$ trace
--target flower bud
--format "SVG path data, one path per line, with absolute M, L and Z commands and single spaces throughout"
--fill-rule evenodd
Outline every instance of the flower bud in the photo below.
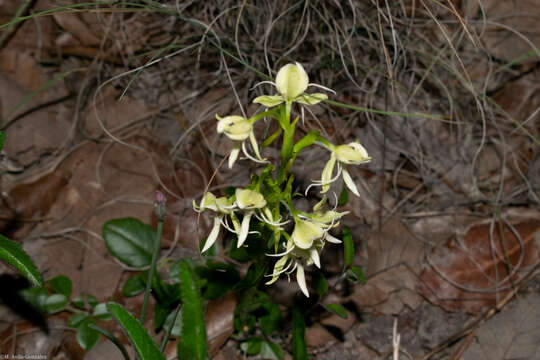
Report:
M 218 118 L 217 131 L 219 133 L 223 133 L 232 140 L 241 141 L 246 140 L 249 136 L 252 130 L 252 126 L 251 122 L 247 119 L 243 117 L 234 115 L 221 118 L 216 115 L 217 120 Z
M 284 66 L 278 71 L 275 82 L 278 90 L 282 96 L 288 100 L 292 100 L 303 94 L 306 90 L 308 86 L 309 80 L 308 76 L 301 64 L 297 62 L 296 64 L 288 64 Z
M 352 164 L 356 165 L 371 161 L 371 159 L 368 154 L 364 147 L 357 142 L 350 142 L 352 143 L 336 146 L 334 152 L 338 161 L 344 164 Z
M 164 217 L 166 213 L 166 199 L 163 193 L 158 190 L 157 189 L 154 204 L 154 208 L 156 216 L 157 217 L 159 221 L 163 221 Z

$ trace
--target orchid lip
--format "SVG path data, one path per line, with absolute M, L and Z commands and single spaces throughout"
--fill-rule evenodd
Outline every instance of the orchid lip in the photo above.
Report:
M 294 261 L 289 261 L 287 266 L 284 266 L 284 268 L 278 272 L 275 272 L 271 274 L 263 275 L 266 277 L 278 277 L 282 274 L 286 272 L 291 266 Z

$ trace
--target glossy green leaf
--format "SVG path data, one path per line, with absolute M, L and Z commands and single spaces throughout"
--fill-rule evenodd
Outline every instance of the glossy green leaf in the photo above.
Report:
M 305 340 L 305 324 L 303 315 L 297 307 L 293 307 L 293 360 L 308 360 L 307 352 L 307 348 Z
M 355 255 L 353 239 L 349 229 L 347 227 L 343 227 L 343 231 L 344 237 L 343 235 L 344 250 L 345 262 L 345 266 L 351 266 L 354 260 L 354 255 Z
M 90 328 L 89 325 L 93 323 L 92 319 L 87 319 L 80 324 L 77 328 L 77 332 L 76 337 L 78 342 L 83 349 L 88 350 L 92 348 L 97 342 L 99 338 L 99 333 L 95 330 Z
M 65 309 L 68 303 L 68 299 L 65 295 L 59 294 L 55 294 L 51 295 L 45 300 L 44 305 L 44 309 L 51 314 L 59 312 Z
M 68 325 L 73 328 L 77 328 L 78 326 L 82 324 L 82 322 L 88 319 L 88 315 L 87 315 L 83 313 L 77 313 L 72 316 L 71 316 L 69 320 Z
M 106 245 L 110 252 L 123 263 L 131 267 L 140 268 L 150 265 L 156 236 L 153 228 L 134 218 L 122 218 L 108 221 L 103 227 L 103 237 Z
M 349 198 L 349 194 L 346 186 L 343 186 L 338 201 L 338 206 L 345 206 L 347 203 Z
M 5 137 L 5 133 L 4 131 L 0 131 L 0 151 L 2 150 Z
M 267 302 L 263 307 L 268 313 L 264 315 L 259 318 L 259 324 L 262 331 L 265 335 L 269 335 L 275 331 L 279 330 L 281 323 L 281 312 L 278 305 L 271 302 Z
M 158 330 L 159 329 L 163 326 L 165 322 L 167 317 L 171 311 L 169 308 L 162 303 L 161 302 L 157 302 L 154 308 L 154 330 Z
M 122 292 L 125 297 L 132 297 L 140 294 L 145 291 L 145 282 L 143 279 L 148 276 L 146 272 L 142 272 L 135 275 L 128 279 L 125 283 L 122 289 Z
M 10 240 L 2 235 L 0 235 L 0 259 L 5 261 L 12 266 L 28 279 L 32 285 L 37 287 L 43 285 L 42 278 L 34 263 L 18 243 Z
M 261 351 L 261 347 L 262 345 L 263 339 L 258 337 L 254 337 L 240 344 L 240 347 L 243 352 L 247 355 L 252 356 L 258 355 Z
M 284 355 L 283 351 L 279 345 L 271 341 L 266 340 L 262 343 L 261 348 L 260 356 L 262 359 L 275 360 L 282 360 L 284 359 Z
M 45 311 L 44 307 L 45 303 L 49 296 L 49 295 L 46 289 L 42 287 L 38 288 L 28 288 L 20 291 L 20 295 L 28 302 L 39 310 L 41 311 Z
M 268 264 L 266 261 L 254 261 L 250 266 L 244 279 L 235 286 L 235 290 L 242 290 L 250 288 L 256 285 L 259 281 L 267 272 Z
M 92 316 L 100 320 L 108 320 L 112 319 L 112 315 L 110 313 L 107 308 L 107 304 L 105 303 L 100 303 L 94 307 L 94 312 L 93 310 Z
M 165 358 L 144 328 L 137 319 L 120 305 L 110 301 L 107 305 L 109 311 L 115 318 L 126 332 L 129 338 L 141 360 L 165 360 Z
M 182 359 L 191 360 L 206 360 L 208 356 L 208 350 L 205 327 L 203 307 L 202 299 L 195 274 L 188 262 L 182 261 L 180 264 L 180 283 L 181 295 L 183 306 L 183 325 L 182 329 L 181 340 L 178 344 L 178 357 Z
M 317 294 L 318 294 L 320 298 L 322 296 L 327 292 L 329 287 L 327 281 L 322 273 L 323 272 L 318 271 L 316 272 L 315 272 L 312 278 L 312 287 Z
M 199 266 L 196 268 L 196 272 L 199 278 L 206 280 L 205 284 L 201 288 L 201 293 L 204 298 L 212 300 L 217 299 L 221 297 L 234 288 L 234 287 L 240 280 L 240 276 L 234 267 L 225 263 L 214 261 L 207 261 L 207 266 Z
M 94 307 L 99 303 L 97 298 L 93 295 L 92 294 L 88 294 L 86 297 L 87 302 L 90 307 Z
M 72 302 L 74 306 L 80 309 L 83 309 L 83 311 L 86 307 L 84 299 L 82 296 L 75 296 L 77 297 L 73 298 Z
M 361 267 L 357 266 L 352 266 L 348 273 L 353 277 L 355 278 L 353 279 L 359 281 L 363 284 L 365 284 L 367 280 L 366 280 L 365 276 Z
M 171 331 L 171 335 L 177 337 L 181 335 L 181 333 L 183 321 L 182 311 L 179 311 Z M 176 311 L 172 311 L 167 317 L 167 318 L 164 325 L 164 327 L 167 331 L 171 325 Z
M 235 236 L 231 242 L 229 249 L 229 255 L 232 259 L 237 261 L 240 262 L 248 262 L 250 259 L 250 257 L 245 246 L 239 247 L 237 247 L 237 239 Z
M 348 315 L 344 307 L 340 305 L 336 304 L 327 304 L 323 306 L 325 307 L 325 308 L 334 313 L 342 318 L 347 319 L 348 317 Z
M 61 294 L 67 297 L 67 298 L 71 297 L 72 289 L 72 284 L 71 280 L 67 277 L 63 275 L 59 275 L 49 280 L 48 282 L 52 290 L 56 293 Z

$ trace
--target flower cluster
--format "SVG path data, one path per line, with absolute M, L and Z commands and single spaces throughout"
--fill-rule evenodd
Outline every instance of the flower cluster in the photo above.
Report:
M 342 177 L 347 188 L 358 197 L 358 190 L 348 170 L 348 166 L 368 163 L 371 159 L 364 148 L 358 141 L 336 146 L 316 132 L 311 132 L 295 143 L 294 138 L 298 117 L 292 120 L 293 103 L 297 103 L 301 106 L 311 106 L 327 99 L 327 95 L 322 93 L 305 93 L 309 86 L 320 87 L 327 91 L 334 92 L 320 85 L 309 83 L 308 75 L 300 63 L 284 65 L 278 72 L 274 82 L 265 81 L 260 84 L 271 83 L 277 90 L 277 95 L 265 95 L 255 98 L 253 102 L 264 106 L 266 110 L 249 118 L 235 115 L 221 117 L 217 115 L 217 132 L 226 136 L 235 143 L 228 160 L 229 168 L 233 167 L 241 151 L 249 159 L 261 164 L 267 164 L 261 175 L 252 175 L 251 184 L 246 188 L 238 188 L 231 197 L 217 197 L 209 191 L 205 194 L 198 205 L 193 201 L 193 208 L 199 212 L 209 210 L 213 211 L 213 226 L 201 252 L 205 252 L 216 242 L 221 227 L 236 235 L 238 247 L 245 246 L 249 234 L 255 234 L 257 238 L 272 249 L 267 255 L 267 259 L 278 258 L 273 267 L 273 273 L 266 275 L 272 278 L 266 284 L 272 284 L 283 274 L 289 275 L 295 271 L 298 284 L 305 296 L 310 296 L 305 278 L 305 268 L 312 265 L 321 268 L 320 254 L 326 242 L 341 243 L 341 241 L 330 234 L 330 230 L 338 226 L 342 217 L 348 213 L 324 209 L 331 184 Z M 329 151 L 330 157 L 324 168 L 320 179 L 309 186 L 306 192 L 313 186 L 320 186 L 323 197 L 310 214 L 295 209 L 293 200 L 298 194 L 292 191 L 293 175 L 289 173 L 298 153 L 312 144 L 321 145 Z M 254 132 L 255 123 L 262 118 L 276 119 L 280 126 L 279 130 L 264 141 L 267 146 L 282 134 L 281 164 L 278 169 L 261 156 L 259 145 Z M 258 231 L 251 230 L 254 216 L 261 225 L 257 227 Z M 246 146 L 248 140 L 254 155 L 250 154 Z

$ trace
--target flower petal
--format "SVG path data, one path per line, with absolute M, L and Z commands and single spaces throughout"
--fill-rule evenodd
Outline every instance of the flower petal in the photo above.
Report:
M 236 203 L 240 209 L 248 209 L 263 208 L 267 203 L 265 199 L 262 194 L 255 190 L 237 188 L 235 193 L 236 195 Z
M 348 171 L 344 168 L 343 171 L 343 178 L 348 189 L 352 192 L 357 196 L 360 197 L 359 193 L 355 184 L 350 175 Z
M 310 257 L 314 264 L 319 268 L 321 267 L 320 264 L 320 259 L 318 251 L 316 248 L 312 248 L 310 251 Z
M 240 151 L 240 147 L 236 147 L 232 149 L 230 155 L 229 154 L 228 167 L 231 168 L 232 168 L 238 157 Z
M 238 236 L 237 246 L 238 248 L 242 246 L 246 239 L 249 231 L 250 219 L 252 215 L 252 212 L 248 212 L 244 214 L 244 219 L 243 217 L 239 238 Z
M 329 190 L 332 177 L 332 175 L 336 161 L 336 158 L 333 151 L 329 160 L 326 164 L 323 170 L 321 179 L 322 187 L 321 193 L 325 193 Z
M 297 263 L 297 271 L 296 275 L 298 284 L 301 290 L 307 298 L 308 296 L 309 298 L 309 292 L 308 292 L 306 283 L 305 278 L 304 270 L 303 266 Z
M 327 99 L 328 97 L 327 95 L 322 93 L 318 93 L 308 94 L 307 93 L 299 96 L 300 97 L 295 98 L 295 101 L 301 103 L 305 105 L 314 105 L 322 101 Z
M 258 145 L 253 130 L 252 130 L 249 135 L 250 142 L 254 152 L 255 152 L 256 157 L 260 160 L 264 161 L 266 159 L 262 159 L 260 154 Z
M 273 272 L 271 280 L 265 283 L 266 285 L 270 285 L 277 281 L 281 273 L 282 273 L 288 269 L 288 266 L 286 269 L 285 266 L 289 258 L 289 256 L 287 255 L 282 257 L 275 263 Z
M 248 138 L 249 134 L 252 129 L 252 125 L 249 120 L 240 116 L 235 115 L 231 116 L 227 116 L 223 118 L 218 117 L 217 132 L 220 133 L 225 133 L 230 139 L 238 141 L 242 141 Z
M 342 243 L 342 241 L 336 238 L 329 233 L 327 232 L 325 236 L 325 240 L 329 241 L 327 242 L 338 244 Z
M 221 216 L 218 216 L 214 217 L 214 222 L 213 227 L 209 235 L 201 252 L 202 253 L 206 252 L 215 242 L 218 236 L 222 218 Z
M 276 106 L 284 102 L 285 101 L 283 97 L 283 96 L 278 95 L 268 96 L 270 95 L 266 95 L 264 96 L 260 96 L 254 99 L 253 102 L 259 104 L 263 105 L 268 108 Z
M 296 64 L 288 64 L 282 67 L 278 72 L 276 78 L 276 87 L 281 95 L 288 100 L 292 100 L 304 93 L 307 88 L 309 81 L 308 76 L 301 64 L 297 62 Z
M 321 238 L 324 234 L 323 229 L 319 226 L 309 221 L 303 220 L 297 220 L 293 233 L 291 236 L 291 238 L 296 246 L 302 249 L 309 249 L 312 245 L 314 240 Z

